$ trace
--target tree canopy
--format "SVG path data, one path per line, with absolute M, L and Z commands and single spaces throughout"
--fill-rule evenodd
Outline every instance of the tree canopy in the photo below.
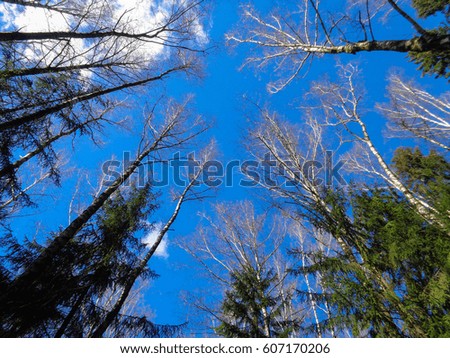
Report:
M 450 73 L 450 4 L 448 0 L 266 1 L 213 2 L 201 0 L 48 0 L 38 1 L 0 0 L 0 333 L 0 337 L 165 337 L 198 336 L 241 338 L 346 337 L 450 337 L 450 93 L 447 89 Z

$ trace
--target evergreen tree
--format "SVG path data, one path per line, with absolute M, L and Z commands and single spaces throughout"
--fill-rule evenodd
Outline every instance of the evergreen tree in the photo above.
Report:
M 149 185 L 143 188 L 131 188 L 128 193 L 119 192 L 108 200 L 97 214 L 45 267 L 45 272 L 41 272 L 39 278 L 40 282 L 33 284 L 25 293 L 21 290 L 18 295 L 9 295 L 3 302 L 1 310 L 1 335 L 10 337 L 25 336 L 41 337 L 52 336 L 84 337 L 108 313 L 108 306 L 99 306 L 98 302 L 107 302 L 101 298 L 108 298 L 113 292 L 120 291 L 137 265 L 146 248 L 136 236 L 136 232 L 151 229 L 145 222 L 156 208 L 156 199 Z M 28 266 L 44 248 L 35 242 L 20 244 L 9 239 L 9 252 L 2 261 L 3 276 L 2 285 L 7 291 L 14 272 Z M 159 336 L 174 335 L 180 327 L 164 326 L 154 324 L 144 317 L 136 317 L 118 314 L 111 329 L 120 336 L 125 334 Z M 146 270 L 141 277 L 144 279 L 157 277 L 152 271 Z
M 77 132 L 82 135 L 89 135 L 94 140 L 96 132 L 101 130 L 103 124 L 108 123 L 102 115 L 114 107 L 113 102 L 103 98 L 99 98 L 95 101 L 78 105 L 74 102 L 61 112 L 43 114 L 40 121 L 32 121 L 20 127 L 3 131 L 0 136 L 0 203 L 4 202 L 11 198 L 17 197 L 16 201 L 22 206 L 27 206 L 33 204 L 28 196 L 22 192 L 22 186 L 18 174 L 18 168 L 27 161 L 30 153 L 37 157 L 39 165 L 49 173 L 49 177 L 56 185 L 60 185 L 60 173 L 58 167 L 58 156 L 53 147 L 54 143 L 65 135 L 54 135 L 58 127 L 61 133 L 67 135 Z M 64 102 L 81 95 L 87 90 L 86 85 L 79 80 L 81 74 L 77 72 L 66 74 L 47 74 L 40 77 L 24 78 L 20 77 L 7 80 L 0 77 L 0 111 L 1 121 L 12 120 L 16 117 L 27 116 L 31 113 L 44 113 L 49 106 Z M 17 151 L 25 153 L 17 158 Z
M 414 50 L 409 52 L 409 56 L 415 64 L 419 64 L 419 69 L 423 71 L 423 73 L 436 75 L 436 77 L 442 77 L 449 78 L 450 74 L 449 70 L 450 64 L 450 53 L 449 49 L 444 46 L 430 51 L 420 51 Z M 427 36 L 430 42 L 434 36 L 445 36 L 449 34 L 450 29 L 448 25 L 450 10 L 450 2 L 447 0 L 413 0 L 413 5 L 418 12 L 419 16 L 425 18 L 438 13 L 442 13 L 445 17 L 446 23 L 434 29 L 427 31 Z
M 328 193 L 327 202 L 332 208 L 330 216 L 317 212 L 313 223 L 319 228 L 339 237 L 349 245 L 354 259 L 344 252 L 329 257 L 322 252 L 307 253 L 313 264 L 305 268 L 299 267 L 292 271 L 296 274 L 319 274 L 325 291 L 317 294 L 317 300 L 327 300 L 335 314 L 333 318 L 322 322 L 324 328 L 331 325 L 350 330 L 355 336 L 366 335 L 373 337 L 450 337 L 448 314 L 450 307 L 450 240 L 448 228 L 431 224 L 418 214 L 402 196 L 388 189 L 367 188 L 363 190 L 354 188 L 347 192 L 337 191 Z M 448 215 L 450 182 L 448 162 L 435 153 L 425 156 L 417 150 L 402 149 L 397 151 L 394 161 L 398 174 L 410 188 L 439 202 L 438 208 L 443 217 Z M 306 292 L 300 295 L 306 298 Z
M 450 8 L 450 2 L 447 0 L 413 0 L 413 5 L 416 9 L 421 17 L 427 17 L 432 15 L 438 12 L 442 12 L 448 16 Z
M 414 192 L 426 199 L 431 205 L 437 209 L 437 214 L 439 217 L 439 221 L 446 229 L 450 233 L 450 218 L 448 214 L 448 209 L 450 205 L 450 163 L 443 157 L 436 152 L 432 150 L 428 155 L 424 155 L 418 148 L 414 149 L 408 148 L 400 148 L 396 150 L 393 161 L 393 165 L 402 181 Z
M 299 327 L 299 321 L 285 321 L 280 314 L 283 304 L 281 297 L 277 297 L 273 296 L 273 283 L 277 282 L 277 278 L 273 271 L 265 272 L 259 272 L 251 266 L 248 266 L 239 271 L 235 271 L 231 274 L 232 278 L 232 285 L 231 290 L 227 291 L 222 306 L 221 324 L 215 329 L 217 334 L 224 337 L 231 338 L 287 338 L 291 332 Z

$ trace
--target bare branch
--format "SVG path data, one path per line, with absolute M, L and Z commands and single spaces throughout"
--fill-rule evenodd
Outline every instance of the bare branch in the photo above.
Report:
M 391 125 L 389 128 L 389 136 L 403 136 L 407 135 L 425 140 L 445 150 L 450 150 L 450 144 L 449 140 L 450 132 L 450 93 L 444 93 L 440 96 L 434 96 L 428 92 L 422 89 L 412 81 L 407 81 L 396 75 L 389 77 L 388 95 L 391 102 L 387 105 L 379 104 L 377 107 L 385 116 L 391 120 Z

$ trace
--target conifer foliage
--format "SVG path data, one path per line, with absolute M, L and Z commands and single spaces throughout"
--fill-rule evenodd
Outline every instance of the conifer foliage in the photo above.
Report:
M 278 280 L 274 271 L 264 272 L 259 272 L 252 267 L 248 266 L 240 270 L 232 273 L 232 284 L 231 289 L 227 291 L 221 308 L 222 312 L 221 324 L 215 329 L 217 334 L 224 337 L 231 338 L 287 338 L 292 331 L 298 328 L 298 322 L 293 321 L 285 321 L 280 313 L 284 303 L 282 297 L 275 296 L 273 293 L 273 286 Z
M 450 268 L 449 263 L 450 251 L 449 228 L 429 223 L 414 210 L 402 196 L 388 189 L 378 188 L 354 188 L 349 191 L 334 191 L 327 194 L 327 200 L 331 207 L 331 214 L 317 216 L 314 223 L 317 227 L 330 233 L 346 242 L 354 256 L 349 256 L 343 253 L 327 256 L 319 251 L 307 253 L 312 264 L 307 267 L 297 267 L 292 271 L 297 275 L 310 274 L 319 276 L 324 289 L 316 294 L 316 300 L 330 304 L 334 313 L 332 318 L 321 321 L 323 331 L 336 326 L 342 331 L 349 327 L 355 336 L 386 337 L 449 337 L 448 313 L 450 308 Z M 435 153 L 425 156 L 419 150 L 399 149 L 394 159 L 395 166 L 399 175 L 410 187 L 439 202 L 440 214 L 448 219 L 450 180 L 447 161 Z M 293 255 L 301 255 L 300 251 L 294 251 Z M 302 297 L 307 298 L 306 293 L 300 291 Z
M 229 43 L 253 48 L 244 65 L 255 64 L 257 72 L 268 66 L 267 91 L 272 94 L 284 91 L 324 57 L 340 56 L 336 72 L 308 82 L 309 91 L 300 99 L 296 87 L 292 103 L 301 107 L 301 120 L 292 121 L 257 104 L 259 117 L 250 115 L 245 155 L 240 163 L 242 187 L 258 187 L 262 191 L 247 201 L 215 203 L 199 220 L 199 228 L 177 243 L 192 256 L 204 274 L 198 288 L 207 291 L 204 296 L 192 294 L 190 301 L 211 335 L 232 338 L 350 337 L 450 337 L 450 93 L 430 88 L 433 80 L 441 88 L 450 77 L 450 0 L 356 0 L 342 7 L 339 1 L 298 0 L 285 3 L 267 14 L 258 14 L 253 5 L 241 5 L 242 23 L 225 35 Z M 206 199 L 221 176 L 237 174 L 236 160 L 225 167 L 217 159 L 214 139 L 201 151 L 198 147 L 211 122 L 191 113 L 189 106 L 192 96 L 180 103 L 167 99 L 163 91 L 183 89 L 179 82 L 157 88 L 165 79 L 198 76 L 206 53 L 208 30 L 204 23 L 208 8 L 204 0 L 142 0 L 130 2 L 119 0 L 48 0 L 38 1 L 0 0 L 0 106 L 0 337 L 180 337 L 190 323 L 158 324 L 139 298 L 147 284 L 158 278 L 151 261 L 185 205 L 195 214 L 193 202 Z M 364 88 L 364 72 L 375 51 L 385 63 L 397 65 L 411 61 L 419 71 L 415 74 L 435 76 L 420 84 L 406 67 L 405 74 L 393 73 L 385 80 L 388 103 L 376 104 L 380 99 Z M 91 167 L 91 158 L 77 158 L 73 150 L 88 144 L 97 149 L 104 140 L 122 163 L 117 167 L 103 157 L 101 178 Z M 53 218 L 39 211 L 72 193 L 72 201 L 55 205 L 55 210 L 69 209 L 69 220 L 60 216 L 31 238 L 22 234 L 40 223 L 32 215 Z M 386 123 L 388 137 L 405 139 L 401 147 L 380 140 L 380 123 Z M 29 227 L 17 229 L 21 214 L 30 218 Z M 69 186 L 74 172 L 81 173 L 75 192 Z M 274 101 L 286 110 L 291 93 Z M 133 148 L 114 148 L 109 141 L 116 140 L 125 146 L 132 142 Z M 46 21 L 23 25 L 30 16 Z M 360 67 L 348 57 L 364 57 Z M 158 175 L 163 175 L 160 189 L 155 188 Z M 367 82 L 377 90 L 380 80 Z M 86 182 L 92 190 L 78 190 Z M 352 178 L 346 183 L 341 169 Z M 163 164 L 160 173 L 154 165 Z
M 120 290 L 127 282 L 130 275 L 140 262 L 140 258 L 146 247 L 136 235 L 141 230 L 151 230 L 151 224 L 145 224 L 157 206 L 156 198 L 148 184 L 145 188 L 131 188 L 128 193 L 118 192 L 115 196 L 108 200 L 92 221 L 81 230 L 61 252 L 52 257 L 39 277 L 40 282 L 35 282 L 24 290 L 10 290 L 2 291 L 1 320 L 1 336 L 50 336 L 83 337 L 96 327 L 108 311 L 111 298 L 114 303 L 114 293 Z M 118 314 L 111 329 L 115 336 L 131 335 L 158 336 L 173 335 L 178 331 L 176 327 L 154 325 L 145 316 L 137 317 Z M 12 277 L 12 272 L 23 268 L 45 248 L 31 242 L 25 247 L 10 239 L 10 250 L 2 262 L 4 270 L 9 267 L 7 276 Z M 140 278 L 144 280 L 157 277 L 154 272 L 147 270 Z

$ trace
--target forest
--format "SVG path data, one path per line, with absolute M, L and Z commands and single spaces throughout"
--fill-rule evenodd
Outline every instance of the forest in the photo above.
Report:
M 0 337 L 155 338 L 190 337 L 260 338 L 341 337 L 424 338 L 450 337 L 450 91 L 450 0 L 257 0 L 223 2 L 204 0 L 0 0 Z

